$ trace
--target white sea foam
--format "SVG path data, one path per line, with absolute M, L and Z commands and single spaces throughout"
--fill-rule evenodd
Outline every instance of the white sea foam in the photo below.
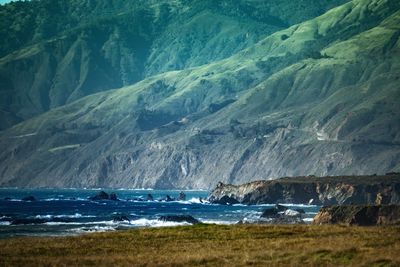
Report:
M 310 208 L 314 208 L 319 206 L 317 205 L 301 204 L 289 203 L 291 204 L 285 203 L 277 203 L 280 205 L 287 207 L 293 207 Z M 256 204 L 258 205 L 253 205 L 251 206 L 266 207 L 274 207 L 277 205 L 275 204 Z M 241 204 L 234 204 L 234 206 L 237 205 L 243 205 Z
M 79 198 L 51 198 L 41 199 L 38 201 L 48 201 L 46 202 L 55 201 L 85 201 L 89 200 L 86 198 L 81 198 L 77 197 Z
M 76 214 L 64 215 L 66 214 L 57 215 L 53 215 L 49 214 L 45 215 L 36 215 L 35 218 L 40 219 L 46 219 L 63 218 L 72 218 L 70 219 L 77 218 L 93 218 L 97 216 L 91 215 L 83 215 L 79 213 L 74 213 Z
M 317 205 L 301 204 L 293 204 L 281 203 L 283 204 L 278 204 L 280 205 L 288 207 L 302 207 L 306 208 L 308 207 L 312 208 L 313 207 L 317 207 Z
M 201 222 L 206 224 L 210 224 L 225 225 L 230 225 L 238 223 L 235 221 L 231 221 L 217 220 L 202 220 L 200 219 Z
M 300 214 L 300 212 L 290 209 L 289 209 L 285 211 L 284 210 L 284 215 L 287 216 L 293 217 L 295 216 L 299 216 Z
M 232 206 L 244 207 L 248 205 L 242 204 L 233 204 Z
M 67 200 L 69 199 L 57 198 L 46 198 L 48 199 L 43 199 L 40 201 L 56 201 Z
M 143 218 L 136 220 L 132 220 L 130 221 L 130 225 L 140 227 L 159 227 L 178 226 L 191 225 L 190 223 L 184 222 L 175 222 L 163 221 L 155 219 L 150 219 Z
M 115 222 L 111 220 L 112 221 L 102 221 L 84 222 L 47 222 L 44 224 L 49 225 L 54 225 L 52 226 L 59 225 L 104 225 L 113 226 L 118 225 L 118 222 Z
M 67 231 L 78 234 L 96 232 L 102 232 L 115 231 L 116 229 L 115 227 L 109 226 L 96 226 L 92 227 L 82 227 L 70 229 Z
M 192 197 L 194 198 L 192 198 L 188 200 L 183 200 L 169 201 L 172 203 L 189 204 L 209 204 L 209 202 L 207 200 L 198 198 Z M 166 202 L 164 201 L 163 201 L 161 202 Z
M 209 204 L 209 201 L 208 201 L 204 199 L 199 200 L 201 199 L 199 198 L 190 198 L 192 199 L 188 200 L 189 203 L 196 204 Z
M 116 189 L 116 191 L 152 191 L 155 189 L 151 188 L 120 188 Z
M 8 201 L 17 202 L 21 202 L 24 200 L 18 199 L 8 199 Z

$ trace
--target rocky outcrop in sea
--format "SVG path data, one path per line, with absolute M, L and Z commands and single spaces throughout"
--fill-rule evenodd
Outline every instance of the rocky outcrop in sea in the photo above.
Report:
M 239 203 L 248 205 L 282 203 L 288 203 L 324 205 L 367 204 L 400 204 L 400 173 L 391 173 L 384 175 L 358 176 L 313 177 L 315 176 L 301 177 L 283 178 L 275 180 L 267 180 L 251 182 L 241 185 L 235 185 L 219 183 L 209 196 L 208 202 L 218 204 L 235 204 Z

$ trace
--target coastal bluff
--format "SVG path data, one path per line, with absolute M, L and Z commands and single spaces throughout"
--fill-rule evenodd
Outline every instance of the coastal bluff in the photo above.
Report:
M 313 224 L 317 225 L 324 224 L 333 224 L 356 225 L 362 226 L 381 225 L 400 225 L 400 205 L 345 205 L 341 206 L 335 205 L 334 206 L 322 207 L 318 214 L 314 217 Z
M 297 177 L 287 177 L 274 180 L 261 180 L 239 185 L 226 184 L 219 182 L 215 188 L 208 196 L 208 201 L 217 204 L 241 204 L 252 205 L 263 204 L 286 203 L 326 205 L 367 204 L 376 204 L 380 205 L 389 204 L 400 204 L 400 173 L 389 173 L 385 175 L 355 176 L 340 176 L 318 177 L 313 176 Z

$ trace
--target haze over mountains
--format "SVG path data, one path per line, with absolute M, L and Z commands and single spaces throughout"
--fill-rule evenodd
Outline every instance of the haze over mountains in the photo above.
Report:
M 299 175 L 341 175 L 382 173 L 400 170 L 400 62 L 400 2 L 396 0 L 310 1 L 210 1 L 191 0 L 167 1 L 57 1 L 21 2 L 0 6 L 0 35 L 3 41 L 0 45 L 0 128 L 0 186 L 43 187 L 105 187 L 210 188 L 220 181 L 237 183 L 260 179 Z

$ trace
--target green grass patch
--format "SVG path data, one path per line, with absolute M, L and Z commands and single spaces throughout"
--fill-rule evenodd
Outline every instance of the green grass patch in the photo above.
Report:
M 400 227 L 358 227 L 293 225 L 289 226 L 238 225 L 228 226 L 208 225 L 204 224 L 194 226 L 142 229 L 104 233 L 89 234 L 76 237 L 40 238 L 35 237 L 0 240 L 0 266 L 58 266 L 63 265 L 72 266 L 215 266 L 296 266 L 300 265 L 315 266 L 395 266 L 400 264 L 400 236 L 392 233 L 398 232 Z M 374 248 L 368 246 L 372 241 L 378 245 Z

